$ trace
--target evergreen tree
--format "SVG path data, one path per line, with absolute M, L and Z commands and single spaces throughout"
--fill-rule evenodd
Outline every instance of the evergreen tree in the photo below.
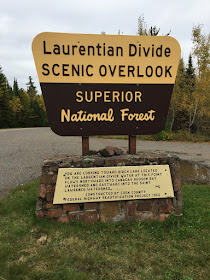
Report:
M 14 79 L 13 87 L 12 91 L 13 95 L 19 97 L 19 88 L 18 84 L 17 79 Z
M 8 128 L 13 126 L 14 124 L 15 126 L 14 122 L 15 118 L 10 106 L 11 88 L 9 87 L 8 82 L 4 74 L 3 73 L 1 66 L 0 67 L 0 128 Z
M 186 122 L 187 118 L 186 114 L 185 109 L 183 106 L 183 98 L 185 94 L 186 90 L 185 69 L 185 67 L 183 59 L 181 57 L 180 62 L 178 67 L 176 79 L 172 95 L 172 97 L 169 110 L 169 115 L 171 123 L 171 131 L 177 131 L 186 127 Z
M 30 117 L 31 113 L 31 107 L 30 109 L 31 104 L 29 95 L 28 94 L 25 90 L 21 89 L 20 90 L 20 98 L 22 106 L 21 112 L 20 115 L 21 115 L 20 122 L 20 126 L 23 127 L 30 127 L 31 125 Z
M 195 70 L 193 66 L 192 57 L 191 53 L 190 53 L 188 61 L 188 64 L 186 70 L 186 77 L 188 81 L 189 86 L 193 88 L 194 88 L 195 82 Z
M 197 106 L 196 108 L 194 100 L 195 94 L 194 96 L 195 88 L 195 70 L 193 66 L 192 57 L 191 53 L 189 56 L 188 63 L 185 73 L 186 89 L 184 98 L 183 103 L 185 104 L 183 104 L 187 112 L 189 120 L 188 123 L 188 133 L 195 132 L 196 130 L 196 125 L 195 125 Z
M 31 98 L 34 98 L 36 96 L 37 92 L 36 87 L 35 88 L 34 83 L 31 76 L 29 76 L 29 82 L 25 85 L 27 85 L 27 92 Z

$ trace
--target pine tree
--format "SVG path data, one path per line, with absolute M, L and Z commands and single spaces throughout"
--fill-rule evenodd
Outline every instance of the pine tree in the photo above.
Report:
M 19 88 L 18 84 L 17 79 L 14 79 L 13 87 L 12 91 L 13 95 L 19 97 Z
M 8 128 L 13 126 L 14 125 L 14 121 L 15 119 L 12 111 L 10 105 L 11 92 L 11 88 L 10 88 L 7 80 L 4 74 L 3 73 L 1 66 L 0 67 L 0 128 Z
M 181 57 L 180 62 L 178 67 L 176 79 L 172 95 L 172 97 L 169 110 L 169 115 L 171 123 L 171 131 L 177 131 L 184 128 L 186 125 L 187 116 L 186 115 L 185 109 L 183 106 L 183 98 L 185 94 L 186 90 L 185 69 L 185 67 L 183 59 Z
M 20 93 L 20 98 L 22 107 L 20 115 L 20 126 L 23 127 L 30 127 L 31 125 L 30 117 L 31 113 L 31 107 L 30 109 L 31 103 L 30 98 L 28 94 L 25 90 L 21 89 L 20 88 L 19 95 Z
M 35 97 L 37 93 L 36 86 L 35 88 L 34 83 L 31 76 L 29 76 L 29 82 L 25 85 L 27 85 L 27 92 L 31 98 Z
M 196 126 L 195 124 L 197 111 L 197 107 L 195 97 L 195 70 L 193 66 L 192 57 L 191 53 L 189 56 L 188 63 L 185 73 L 186 89 L 184 98 L 183 102 L 183 106 L 184 106 L 187 112 L 189 120 L 188 125 L 188 133 L 190 133 L 196 130 L 195 128 Z

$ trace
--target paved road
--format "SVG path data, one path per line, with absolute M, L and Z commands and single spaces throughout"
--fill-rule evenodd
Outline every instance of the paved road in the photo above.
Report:
M 4 195 L 7 191 L 9 189 L 29 181 L 40 176 L 43 158 L 54 155 L 63 154 L 70 154 L 81 155 L 81 137 L 62 137 L 53 133 L 50 128 L 27 128 L 25 129 L 16 129 L 0 130 L 0 197 Z M 169 142 L 137 141 L 137 151 L 156 151 L 169 152 L 177 155 L 183 159 L 195 161 L 210 166 L 210 144 L 185 143 Z M 120 140 L 92 138 L 90 140 L 90 149 L 95 150 L 99 150 L 107 145 L 124 147 L 128 146 L 128 140 Z

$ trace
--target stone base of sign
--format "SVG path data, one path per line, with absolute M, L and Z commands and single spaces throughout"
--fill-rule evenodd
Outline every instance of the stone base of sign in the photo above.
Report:
M 183 197 L 181 187 L 181 176 L 179 159 L 175 156 L 166 154 L 150 153 L 139 153 L 135 155 L 126 154 L 124 153 L 118 156 L 116 154 L 108 156 L 103 156 L 99 154 L 94 155 L 84 156 L 62 155 L 52 158 L 45 159 L 42 168 L 42 175 L 41 175 L 36 208 L 36 216 L 40 218 L 53 219 L 57 219 L 59 222 L 66 223 L 77 221 L 89 224 L 100 222 L 138 221 L 141 220 L 155 220 L 164 221 L 169 215 L 182 216 Z M 91 203 L 77 203 L 54 205 L 53 200 L 58 171 L 59 168 L 82 168 L 95 167 L 128 166 L 159 165 L 168 164 L 170 169 L 175 197 L 171 198 L 151 199 L 133 200 Z

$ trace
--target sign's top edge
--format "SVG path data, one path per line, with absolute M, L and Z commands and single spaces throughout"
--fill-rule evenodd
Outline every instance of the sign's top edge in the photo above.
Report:
M 32 50 L 33 48 L 34 41 L 35 41 L 40 37 L 51 36 L 55 35 L 56 36 L 81 36 L 85 37 L 96 36 L 102 38 L 102 36 L 105 40 L 111 37 L 114 38 L 119 38 L 119 36 L 122 38 L 130 38 L 137 39 L 141 38 L 145 40 L 146 39 L 151 40 L 151 37 L 153 41 L 154 40 L 158 41 L 163 39 L 164 37 L 164 40 L 173 41 L 177 44 L 178 49 L 179 47 L 179 52 L 181 55 L 181 47 L 178 41 L 174 37 L 170 36 L 158 36 L 140 35 L 127 35 L 123 34 L 123 35 L 101 34 L 82 33 L 74 33 L 56 32 L 50 32 L 46 31 L 40 33 L 35 36 L 32 42 Z
M 107 36 L 115 37 L 119 38 L 119 36 L 124 37 L 134 37 L 138 38 L 140 37 L 147 38 L 151 38 L 151 37 L 155 39 L 156 38 L 168 38 L 176 40 L 178 42 L 174 37 L 165 35 L 160 36 L 142 35 L 127 35 L 123 34 L 118 35 L 114 34 L 103 34 L 85 33 L 75 33 L 57 32 L 51 32 L 45 31 L 37 34 L 34 38 L 34 39 L 41 36 L 48 35 L 74 35 L 91 36 L 97 36 L 102 37 L 100 36 L 109 37 Z
M 167 164 L 159 164 L 157 165 L 152 165 L 136 166 L 103 166 L 103 169 L 128 169 L 141 168 L 145 167 L 146 170 L 148 168 L 155 169 L 155 167 L 159 167 L 167 169 L 168 167 L 169 169 L 169 165 Z M 74 170 L 74 171 L 78 169 L 83 169 L 84 171 L 84 168 L 76 167 L 68 167 L 70 168 L 64 167 L 66 168 L 59 168 L 58 171 L 61 170 L 61 171 L 70 170 Z M 101 169 L 101 167 L 91 167 L 87 170 L 85 171 L 89 171 L 97 169 Z M 134 155 L 137 156 L 138 156 L 138 154 Z

